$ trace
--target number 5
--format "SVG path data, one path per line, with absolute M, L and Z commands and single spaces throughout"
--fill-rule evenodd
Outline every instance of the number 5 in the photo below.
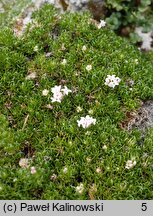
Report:
M 142 203 L 141 211 L 142 209 L 142 211 L 146 211 L 147 209 L 147 203 Z

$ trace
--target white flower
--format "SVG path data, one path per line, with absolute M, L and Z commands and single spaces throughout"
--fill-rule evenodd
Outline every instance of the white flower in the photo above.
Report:
M 87 49 L 88 48 L 84 45 L 83 44 L 82 51 L 86 51 Z
M 32 167 L 31 168 L 31 174 L 35 174 L 36 172 L 36 170 L 34 166 Z
M 51 101 L 54 102 L 61 102 L 62 98 L 63 98 L 63 94 L 60 92 L 56 92 L 58 93 L 54 93 L 53 97 L 51 97 Z
M 107 77 L 105 81 L 105 85 L 109 85 L 107 86 L 114 88 L 117 84 L 118 86 L 121 80 L 120 78 L 115 76 L 116 75 L 107 75 Z
M 55 181 L 57 179 L 57 175 L 55 174 L 53 174 L 50 178 L 50 180 Z
M 66 59 L 63 59 L 61 63 L 62 65 L 66 65 L 67 61 Z
M 87 65 L 86 68 L 87 71 L 90 71 L 92 69 L 92 65 Z
M 52 93 L 56 93 L 61 91 L 61 85 L 57 86 L 56 84 L 53 88 L 51 88 Z
M 61 103 L 61 101 L 63 97 L 62 93 L 61 93 L 54 95 L 54 97 L 51 97 L 51 102 L 57 102 Z
M 96 172 L 98 173 L 102 173 L 100 172 L 102 171 L 100 167 L 98 167 L 97 169 L 96 167 Z
M 36 52 L 38 51 L 38 46 L 36 45 L 33 50 Z
M 126 163 L 125 169 L 126 168 L 127 169 L 131 169 L 132 168 L 136 165 L 136 161 L 132 160 L 128 160 Z
M 90 135 L 91 133 L 91 131 L 88 131 L 84 134 L 86 135 Z
M 62 91 L 64 95 L 68 95 L 69 92 L 73 92 L 65 86 L 64 87 L 64 88 L 60 90 Z
M 64 167 L 63 172 L 63 173 L 67 173 L 68 172 L 68 168 L 66 167 Z
M 118 77 L 115 78 L 116 85 L 119 85 L 119 82 L 122 80 Z
M 73 92 L 65 86 L 63 87 L 65 88 L 61 88 L 61 85 L 58 86 L 54 86 L 56 87 L 51 88 L 52 94 L 53 92 L 53 97 L 51 97 L 51 101 L 54 102 L 61 102 L 62 98 L 63 100 L 64 95 L 68 95 L 69 92 Z
M 63 97 L 63 95 L 61 91 L 61 85 L 57 86 L 53 86 L 55 87 L 51 88 L 52 94 L 53 92 L 53 97 L 51 97 L 51 101 L 54 102 L 61 102 L 61 101 Z
M 104 20 L 100 20 L 100 22 L 101 23 L 97 24 L 97 28 L 99 29 L 106 26 L 106 22 Z
M 107 148 L 107 146 L 105 145 L 102 147 L 105 151 Z
M 77 112 L 81 112 L 83 110 L 79 105 L 76 109 Z
M 93 118 L 88 115 L 85 117 L 81 117 L 81 119 L 79 120 L 77 120 L 78 125 L 80 128 L 81 124 L 83 128 L 87 128 L 88 127 L 92 124 L 94 124 L 95 126 L 96 121 L 97 120 Z
M 20 167 L 24 168 L 28 168 L 29 166 L 28 162 L 29 162 L 28 158 L 21 158 L 19 162 Z
M 42 94 L 43 96 L 47 96 L 49 92 L 49 90 L 45 89 L 42 91 Z
M 91 108 L 88 112 L 88 113 L 92 115 L 94 112 Z
M 82 183 L 80 183 L 80 185 L 76 187 L 76 192 L 80 193 L 81 195 L 84 189 L 84 187 Z
M 136 59 L 134 60 L 135 64 L 139 64 L 139 63 L 138 59 Z

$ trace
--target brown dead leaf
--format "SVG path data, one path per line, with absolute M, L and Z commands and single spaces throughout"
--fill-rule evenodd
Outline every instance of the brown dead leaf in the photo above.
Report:
M 91 184 L 93 185 L 91 186 L 88 193 L 90 200 L 95 200 L 95 195 L 97 191 L 97 188 L 95 184 Z

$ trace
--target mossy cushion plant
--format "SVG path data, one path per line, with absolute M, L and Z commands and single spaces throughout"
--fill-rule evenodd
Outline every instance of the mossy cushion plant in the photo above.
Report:
M 11 26 L 15 20 L 14 17 L 17 17 L 21 12 L 22 11 L 23 13 L 23 9 L 28 6 L 29 3 L 30 5 L 31 0 L 1 0 L 0 3 L 0 26 Z
M 77 13 L 68 13 L 59 16 L 56 10 L 51 5 L 45 4 L 41 9 L 33 14 L 33 20 L 22 37 L 17 38 L 9 28 L 1 29 L 0 36 L 0 129 L 0 199 L 7 199 L 109 199 L 153 199 L 152 185 L 153 177 L 152 173 L 153 163 L 153 130 L 151 129 L 146 132 L 143 143 L 140 145 L 141 132 L 136 129 L 129 131 L 120 126 L 126 118 L 126 112 L 132 112 L 140 107 L 142 100 L 153 99 L 153 65 L 149 59 L 124 40 L 114 34 L 107 26 L 99 28 L 92 22 L 88 13 L 81 14 Z M 108 81 L 109 76 L 115 75 L 112 82 Z M 130 80 L 133 84 L 129 85 Z

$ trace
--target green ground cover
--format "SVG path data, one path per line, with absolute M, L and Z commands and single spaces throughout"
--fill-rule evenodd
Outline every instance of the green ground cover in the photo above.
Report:
M 14 18 L 18 16 L 29 3 L 31 3 L 31 0 L 21 0 L 23 1 L 19 0 L 0 0 L 0 11 L 2 11 L 2 13 L 0 13 L 0 26 L 4 26 L 8 25 L 7 26 L 11 25 L 14 22 Z
M 28 27 L 25 33 L 21 38 L 17 38 L 11 29 L 5 28 L 1 29 L 0 34 L 0 138 L 0 199 L 153 199 L 152 185 L 153 177 L 152 171 L 153 167 L 153 129 L 147 130 L 142 144 L 141 140 L 141 132 L 135 128 L 130 132 L 119 126 L 126 118 L 126 113 L 131 112 L 139 108 L 142 100 L 153 99 L 153 66 L 150 59 L 132 46 L 125 40 L 115 35 L 107 26 L 100 29 L 90 22 L 90 14 L 68 13 L 59 16 L 56 10 L 50 5 L 45 4 L 43 8 L 33 14 L 33 22 Z M 62 98 L 61 102 L 52 102 L 53 95 L 50 89 L 56 86 L 67 86 L 72 92 Z M 87 115 L 93 117 L 97 121 L 87 128 L 79 127 L 77 121 Z M 105 85 L 106 75 L 115 75 L 121 79 L 120 83 L 113 88 Z M 126 169 L 128 160 L 133 160 L 132 168 Z M 21 164 L 21 158 L 28 159 L 28 165 Z M 130 79 L 135 83 L 132 87 L 127 84 Z M 47 95 L 43 95 L 45 89 L 49 91 Z M 82 188 L 78 188 L 82 183 Z M 33 78 L 28 76 L 30 73 Z

